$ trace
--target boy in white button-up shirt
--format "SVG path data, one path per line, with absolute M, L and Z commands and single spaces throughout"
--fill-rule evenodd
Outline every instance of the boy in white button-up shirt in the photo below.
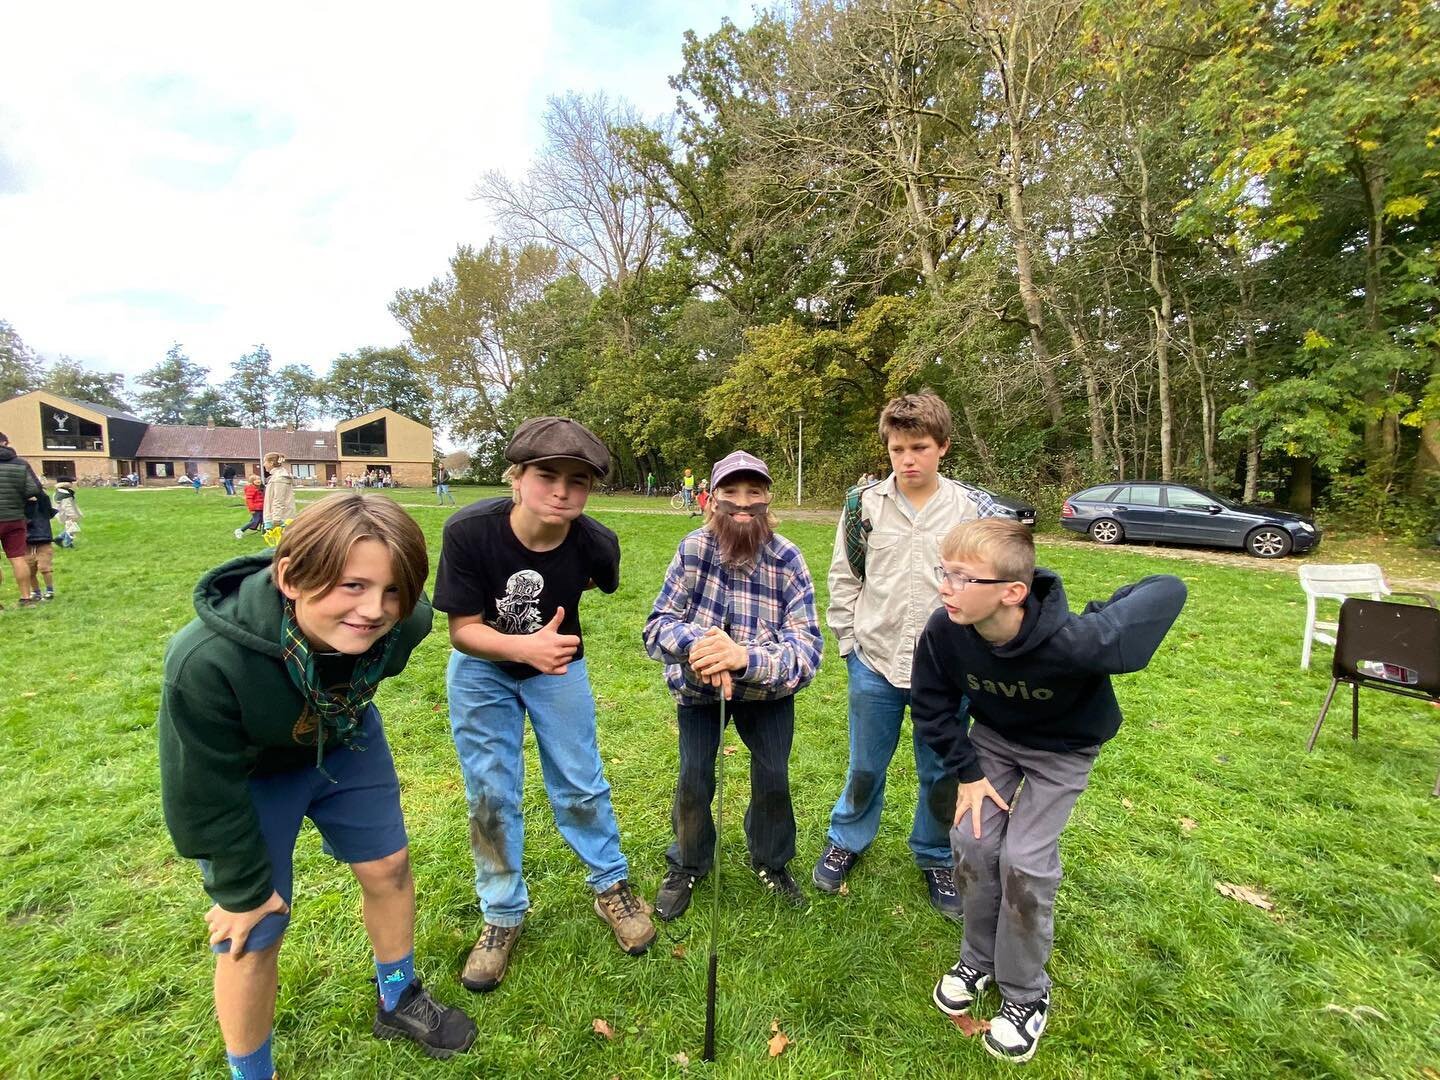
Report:
M 887 770 L 896 749 L 909 696 L 912 659 L 917 638 L 940 601 L 934 573 L 940 540 L 955 524 L 999 513 L 992 500 L 938 474 L 939 465 L 949 448 L 951 413 L 944 401 L 930 392 L 891 399 L 880 415 L 879 430 L 892 464 L 891 476 L 860 494 L 861 521 L 866 525 L 864 574 L 857 574 L 847 554 L 845 514 L 839 523 L 828 580 L 830 601 L 826 619 L 846 660 L 849 686 L 849 762 L 845 786 L 831 814 L 826 846 L 811 876 L 819 889 L 835 894 L 879 830 Z M 948 918 L 960 918 L 960 903 L 954 887 L 949 836 L 957 789 L 934 752 L 915 735 L 912 740 L 919 790 L 909 844 L 924 877 L 932 904 Z

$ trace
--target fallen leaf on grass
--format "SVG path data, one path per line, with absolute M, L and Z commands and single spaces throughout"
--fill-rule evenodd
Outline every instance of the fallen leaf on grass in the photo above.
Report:
M 1215 882 L 1215 886 L 1222 895 L 1251 905 L 1267 912 L 1274 910 L 1275 904 L 1264 894 L 1246 887 L 1226 882 Z
M 432 712 L 437 713 L 444 712 L 447 706 L 443 703 L 437 703 L 432 707 Z
M 1134 803 L 1128 798 L 1122 798 L 1121 802 L 1123 807 L 1127 810 L 1133 809 Z
M 731 745 L 724 748 L 723 752 L 726 756 L 730 756 L 736 753 L 738 749 L 738 747 Z
M 30 691 L 26 692 L 22 692 L 19 697 L 26 698 L 33 698 L 38 696 L 38 692 L 34 691 Z
M 1429 1066 L 1424 1066 L 1421 1070 L 1421 1076 L 1426 1080 L 1440 1080 L 1440 1072 Z
M 1438 885 L 1440 885 L 1440 874 L 1432 874 L 1432 880 Z
M 592 1031 L 610 1041 L 615 1038 L 615 1032 L 609 1023 L 601 1018 L 595 1018 L 592 1022 Z
M 848 883 L 842 882 L 837 893 L 843 896 L 848 896 L 849 892 Z
M 792 1044 L 792 1040 L 781 1030 L 777 1019 L 771 1026 L 772 1036 L 767 1044 L 770 1058 L 776 1057 L 783 1053 L 788 1046 Z
M 1179 824 L 1182 830 L 1187 833 L 1193 831 L 1197 826 L 1197 822 L 1189 817 L 1183 817 L 1179 819 Z
M 892 915 L 897 917 L 904 916 L 905 910 L 901 904 L 896 904 L 891 913 Z
M 963 1014 L 958 1016 L 952 1016 L 951 1020 L 955 1027 L 966 1037 L 971 1037 L 990 1030 L 990 1021 L 973 1017 L 968 1014 Z
M 684 945 L 676 945 L 672 950 L 672 957 L 678 959 L 682 959 L 687 955 Z
M 673 1056 L 672 1060 L 683 1069 L 688 1068 L 690 1061 L 687 1054 L 682 1051 Z

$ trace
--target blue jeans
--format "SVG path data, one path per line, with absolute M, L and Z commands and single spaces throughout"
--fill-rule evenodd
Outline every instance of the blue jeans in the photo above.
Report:
M 873 841 L 879 829 L 888 767 L 897 748 L 902 720 L 910 698 L 910 690 L 898 688 L 865 665 L 853 651 L 847 657 L 849 718 L 849 764 L 845 787 L 832 812 L 827 840 L 851 852 L 864 852 Z M 909 844 L 921 868 L 952 865 L 949 831 L 953 821 L 957 784 L 955 778 L 947 775 L 937 754 L 911 730 L 919 789 Z
M 222 482 L 226 491 L 227 495 L 232 496 L 235 494 L 234 483 L 234 478 L 222 478 Z
M 437 503 L 443 505 L 447 497 L 453 505 L 455 501 L 453 495 L 451 495 L 448 483 L 440 483 L 436 485 Z
M 561 835 L 589 869 L 587 884 L 599 894 L 629 876 L 597 743 L 595 706 L 584 659 L 570 663 L 566 674 L 514 679 L 493 663 L 452 650 L 447 672 L 450 721 L 466 789 L 476 889 L 486 921 L 499 926 L 519 925 L 530 905 L 522 870 L 524 831 L 522 810 L 524 721 L 528 714 L 536 739 L 544 785 Z

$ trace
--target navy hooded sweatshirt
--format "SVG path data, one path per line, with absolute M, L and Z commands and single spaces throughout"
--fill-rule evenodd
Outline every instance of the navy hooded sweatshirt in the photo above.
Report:
M 1122 717 L 1109 676 L 1144 669 L 1177 617 L 1186 599 L 1186 585 L 1173 575 L 1155 575 L 1121 588 L 1107 601 L 1090 601 L 1081 615 L 1071 614 L 1060 578 L 1052 571 L 1037 567 L 1019 631 L 1010 641 L 993 646 L 972 627 L 952 623 L 943 607 L 933 612 L 917 644 L 911 686 L 911 713 L 916 730 L 960 782 L 975 782 L 984 776 L 970 739 L 961 701 L 968 696 L 970 717 L 1013 742 L 1034 749 L 1065 752 L 1100 745 L 1117 733 Z

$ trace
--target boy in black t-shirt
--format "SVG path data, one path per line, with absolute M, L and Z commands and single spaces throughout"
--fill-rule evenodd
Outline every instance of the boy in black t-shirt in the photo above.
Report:
M 582 514 L 593 482 L 610 471 L 610 454 L 602 442 L 580 424 L 566 418 L 540 417 L 522 423 L 506 449 L 513 495 L 474 503 L 451 517 L 445 527 L 433 606 L 450 614 L 451 655 L 447 675 L 450 720 L 467 792 L 470 838 L 485 926 L 466 962 L 460 981 L 469 989 L 488 992 L 501 982 L 530 900 L 522 872 L 524 822 L 521 810 L 524 720 L 528 714 L 536 739 L 546 790 L 562 835 L 589 869 L 587 881 L 597 895 L 595 910 L 611 927 L 622 949 L 633 956 L 644 952 L 656 936 L 648 904 L 632 890 L 597 745 L 595 707 L 585 665 L 578 609 L 581 593 L 594 586 L 610 594 L 618 588 L 620 551 L 615 533 Z

